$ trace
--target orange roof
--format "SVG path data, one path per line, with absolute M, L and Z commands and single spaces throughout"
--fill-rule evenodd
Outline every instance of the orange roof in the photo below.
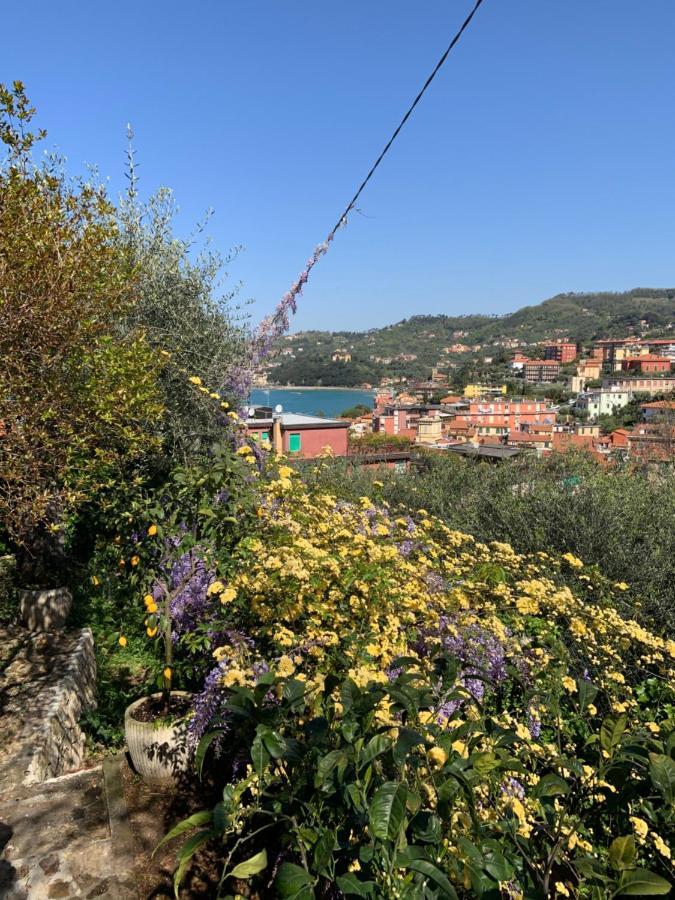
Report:
M 519 431 L 510 431 L 508 437 L 509 442 L 524 443 L 545 443 L 550 442 L 552 436 L 551 432 L 547 433 L 531 433 Z
M 529 360 L 529 364 L 539 366 L 543 365 L 546 366 L 558 366 L 560 365 L 559 361 L 555 360 L 547 360 L 533 359 Z

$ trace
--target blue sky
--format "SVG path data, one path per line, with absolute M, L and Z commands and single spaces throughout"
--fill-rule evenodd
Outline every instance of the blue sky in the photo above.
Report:
M 360 208 L 315 269 L 293 328 L 364 328 L 387 324 L 414 313 L 502 313 L 560 292 L 674 285 L 675 226 L 674 5 L 671 0 L 487 0 L 360 200 Z M 257 319 L 272 309 L 336 219 L 471 5 L 473 0 L 344 0 L 334 4 L 294 0 L 213 0 L 80 3 L 36 0 L 4 9 L 0 80 L 22 79 L 49 133 L 46 145 L 64 152 L 73 171 L 95 162 L 115 195 L 122 189 L 126 122 L 134 126 L 144 194 L 166 184 L 174 189 L 181 211 L 177 227 L 186 234 L 209 206 L 216 211 L 209 228 L 216 248 L 242 244 L 247 249 L 230 268 L 231 282 L 243 281 L 241 299 L 253 298 L 252 315 Z

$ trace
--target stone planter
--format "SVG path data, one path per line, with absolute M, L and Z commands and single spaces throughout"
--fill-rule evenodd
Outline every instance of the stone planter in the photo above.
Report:
M 65 587 L 50 589 L 24 589 L 19 591 L 20 616 L 23 623 L 29 630 L 50 632 L 63 629 L 72 605 L 72 595 L 69 589 Z
M 170 724 L 164 720 L 140 721 L 134 717 L 134 712 L 149 698 L 142 698 L 126 708 L 124 722 L 126 743 L 134 768 L 147 784 L 158 787 L 174 786 L 190 766 L 190 755 L 187 744 L 188 719 L 184 717 Z M 189 692 L 171 691 L 171 697 L 190 697 Z M 152 699 L 161 699 L 161 693 L 152 695 Z

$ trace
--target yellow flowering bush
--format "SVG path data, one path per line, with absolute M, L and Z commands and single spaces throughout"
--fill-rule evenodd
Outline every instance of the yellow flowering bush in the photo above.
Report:
M 504 542 L 480 543 L 421 510 L 399 514 L 365 496 L 353 504 L 307 489 L 288 465 L 259 484 L 255 527 L 221 558 L 213 546 L 213 577 L 200 602 L 201 619 L 176 639 L 208 650 L 203 688 L 195 700 L 191 731 L 200 767 L 211 743 L 234 749 L 219 770 L 225 782 L 223 803 L 193 824 L 210 825 L 190 847 L 218 835 L 224 850 L 224 876 L 254 878 L 267 869 L 270 836 L 284 861 L 277 873 L 275 896 L 316 896 L 333 886 L 345 895 L 385 897 L 468 896 L 502 897 L 651 895 L 669 891 L 675 784 L 674 643 L 618 613 L 618 588 L 575 556 L 521 555 Z M 569 588 L 567 568 L 576 571 L 578 590 Z M 261 848 L 259 833 L 274 828 Z

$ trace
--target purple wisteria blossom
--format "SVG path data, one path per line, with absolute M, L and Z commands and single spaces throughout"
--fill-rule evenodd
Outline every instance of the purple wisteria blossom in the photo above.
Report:
M 415 545 L 413 541 L 409 539 L 406 539 L 398 545 L 398 551 L 400 555 L 404 558 L 408 558 L 412 552 Z
M 244 400 L 249 394 L 253 375 L 270 353 L 276 339 L 288 331 L 290 324 L 290 316 L 295 314 L 298 300 L 313 268 L 322 256 L 326 254 L 337 230 L 333 229 L 324 242 L 316 247 L 312 255 L 307 261 L 304 269 L 277 305 L 275 311 L 260 322 L 250 345 L 248 359 L 245 365 L 232 368 L 228 374 L 228 390 L 234 396 Z M 341 221 L 340 226 L 346 224 L 346 218 Z
M 194 630 L 210 611 L 213 604 L 207 594 L 207 590 L 214 577 L 197 551 L 191 550 L 182 555 L 171 568 L 168 586 L 170 592 L 175 593 L 170 604 L 170 612 L 176 637 Z
M 222 685 L 223 677 L 228 666 L 228 660 L 222 660 L 209 673 L 206 677 L 202 691 L 193 699 L 193 715 L 189 722 L 188 733 L 188 739 L 191 747 L 195 748 L 201 738 L 211 725 L 214 719 L 220 711 L 226 698 L 225 691 Z
M 507 677 L 506 658 L 505 648 L 495 635 L 477 624 L 463 628 L 457 625 L 452 617 L 442 616 L 436 631 L 422 635 L 415 648 L 422 657 L 429 654 L 428 638 L 440 639 L 441 647 L 458 660 L 460 666 L 455 687 L 464 693 L 463 697 L 454 697 L 442 703 L 438 709 L 437 720 L 440 725 L 446 724 L 471 697 L 480 702 L 485 696 L 487 690 L 505 681 Z
M 525 796 L 525 789 L 522 783 L 515 778 L 508 776 L 502 784 L 500 790 L 508 797 L 513 797 L 522 800 Z
M 426 574 L 425 579 L 426 585 L 429 592 L 431 594 L 441 593 L 447 589 L 447 584 L 445 579 L 438 573 L 431 571 Z

